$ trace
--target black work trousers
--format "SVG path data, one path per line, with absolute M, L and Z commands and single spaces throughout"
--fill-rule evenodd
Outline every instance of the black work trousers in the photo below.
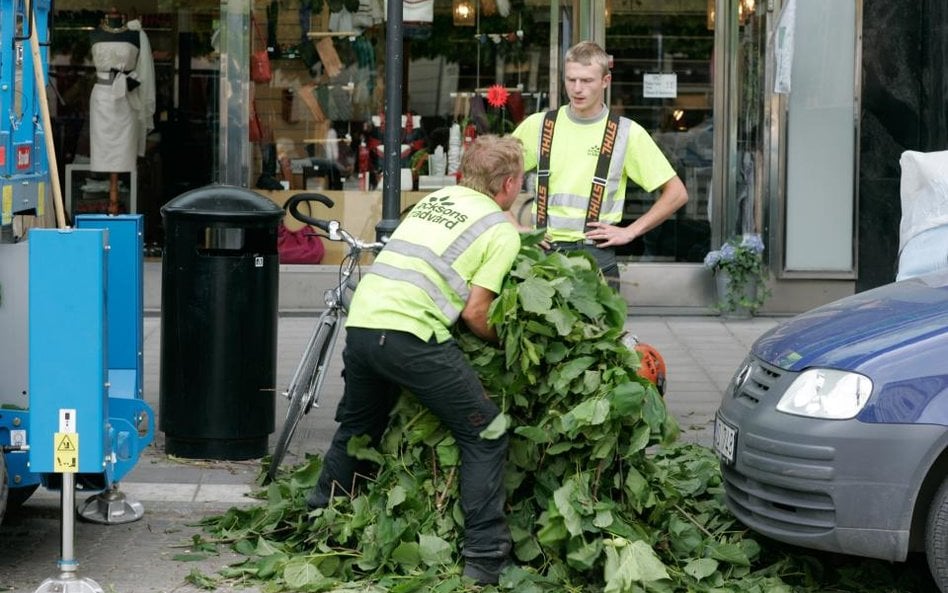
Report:
M 347 454 L 347 443 L 353 436 L 370 435 L 373 445 L 378 444 L 388 424 L 389 415 L 403 386 L 415 395 L 452 433 L 459 448 L 461 461 L 459 489 L 465 524 L 464 556 L 471 558 L 503 558 L 509 553 L 511 545 L 505 514 L 504 466 L 508 440 L 506 435 L 496 440 L 483 440 L 478 434 L 500 413 L 497 405 L 488 398 L 476 374 L 454 341 L 438 344 L 433 341 L 425 342 L 406 332 L 348 327 L 343 357 L 345 365 L 345 390 L 335 417 L 340 424 L 325 458 L 321 474 L 307 502 L 314 508 L 327 506 L 335 486 L 335 496 L 351 491 L 355 473 L 361 470 L 360 462 Z
M 600 248 L 593 244 L 587 244 L 583 241 L 575 242 L 553 242 L 550 249 L 565 252 L 581 250 L 588 252 L 595 259 L 607 282 L 614 289 L 619 290 L 620 280 L 620 274 L 614 248 Z

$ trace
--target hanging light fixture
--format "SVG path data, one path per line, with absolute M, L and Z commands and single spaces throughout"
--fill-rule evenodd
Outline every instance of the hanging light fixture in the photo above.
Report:
M 750 18 L 754 13 L 756 9 L 756 0 L 737 0 L 738 14 L 738 21 L 741 26 L 745 25 Z M 715 6 L 715 0 L 707 0 L 707 30 L 714 30 L 715 26 L 716 13 Z
M 475 9 L 471 0 L 453 0 L 453 24 L 456 26 L 473 26 L 475 23 Z
M 754 13 L 756 8 L 756 4 L 755 0 L 739 0 L 738 4 L 739 14 L 739 21 L 741 25 L 744 25 Z

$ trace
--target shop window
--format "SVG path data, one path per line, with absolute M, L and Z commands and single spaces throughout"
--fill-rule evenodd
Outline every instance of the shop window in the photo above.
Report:
M 428 190 L 454 181 L 455 157 L 450 158 L 452 139 L 459 146 L 466 133 L 509 133 L 524 115 L 546 107 L 548 82 L 542 61 L 548 46 L 548 30 L 521 6 L 502 14 L 498 6 L 489 14 L 483 8 L 472 26 L 454 26 L 451 2 L 412 3 L 412 10 L 405 13 L 404 39 L 403 114 L 390 114 L 383 110 L 386 74 L 384 4 L 381 0 L 351 1 L 347 3 L 310 2 L 302 10 L 299 0 L 263 1 L 253 2 L 253 15 L 259 35 L 254 31 L 251 52 L 267 46 L 273 74 L 269 81 L 252 83 L 252 104 L 263 131 L 255 143 L 251 184 L 260 189 L 302 189 L 307 186 L 327 189 L 376 190 L 383 167 L 382 143 L 386 116 L 401 117 L 401 188 Z M 508 90 L 509 99 L 501 109 L 486 103 L 487 88 L 498 84 Z M 426 3 L 431 11 L 415 11 Z
M 62 188 L 70 212 L 109 212 L 113 173 L 118 205 L 113 211 L 142 213 L 145 218 L 145 242 L 151 246 L 163 244 L 160 211 L 161 205 L 185 191 L 208 184 L 216 177 L 214 151 L 218 135 L 219 58 L 213 42 L 219 21 L 220 3 L 203 0 L 175 7 L 157 0 L 144 0 L 133 5 L 121 5 L 117 11 L 104 10 L 102 3 L 80 0 L 52 12 L 49 57 L 51 119 Z M 96 102 L 95 91 L 127 91 L 128 116 L 117 128 L 125 128 L 128 121 L 143 122 L 141 133 L 121 151 L 131 155 L 130 162 L 100 161 L 93 155 L 116 135 L 108 131 L 97 137 L 92 115 Z M 120 76 L 105 66 L 95 47 L 99 42 L 131 44 L 137 51 L 130 50 Z M 153 95 L 144 93 L 144 78 L 153 80 Z M 99 113 L 109 115 L 109 106 Z
M 613 2 L 606 34 L 606 49 L 614 58 L 610 96 L 612 110 L 635 121 L 649 131 L 685 184 L 689 194 L 689 203 L 672 218 L 619 251 L 627 261 L 672 261 L 701 262 L 710 247 L 710 197 L 712 162 L 712 116 L 713 82 L 711 78 L 711 65 L 714 43 L 714 31 L 708 29 L 707 1 L 695 0 L 667 6 L 661 3 L 621 6 Z M 630 185 L 626 200 L 625 223 L 630 223 L 649 209 L 657 196 Z

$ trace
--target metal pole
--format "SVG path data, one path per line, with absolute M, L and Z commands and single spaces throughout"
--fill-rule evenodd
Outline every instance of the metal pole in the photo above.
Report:
M 74 547 L 75 529 L 75 474 L 67 472 L 62 474 L 61 499 L 62 513 L 61 536 L 61 557 L 59 563 L 59 567 L 62 573 L 62 578 L 75 574 L 78 566 L 75 557 Z
M 75 473 L 69 472 L 62 472 L 61 493 L 62 518 L 61 525 L 61 557 L 58 563 L 60 572 L 58 576 L 47 579 L 36 589 L 35 593 L 104 593 L 103 589 L 92 579 L 78 576 L 78 563 L 75 558 Z
M 383 159 L 383 201 L 382 218 L 376 227 L 377 240 L 381 241 L 389 236 L 397 226 L 400 207 L 400 166 L 401 120 L 402 108 L 401 99 L 403 76 L 403 7 L 401 1 L 388 1 L 387 6 L 386 43 L 386 69 L 384 150 Z

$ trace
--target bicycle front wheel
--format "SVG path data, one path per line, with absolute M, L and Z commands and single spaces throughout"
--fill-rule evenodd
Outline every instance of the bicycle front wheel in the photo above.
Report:
M 325 371 L 328 366 L 331 353 L 338 334 L 340 312 L 336 309 L 330 309 L 321 316 L 288 389 L 287 395 L 289 402 L 286 416 L 277 439 L 267 472 L 267 481 L 272 481 L 276 476 L 300 421 L 305 414 L 311 409 L 317 398 Z

